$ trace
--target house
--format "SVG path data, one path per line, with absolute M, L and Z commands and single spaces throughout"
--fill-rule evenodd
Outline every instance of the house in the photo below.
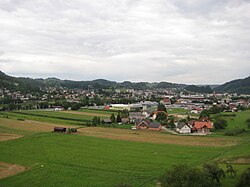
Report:
M 142 129 L 157 130 L 161 130 L 162 126 L 160 123 L 156 122 L 150 122 L 149 120 L 143 119 L 137 119 L 135 122 L 136 129 Z
M 147 129 L 149 127 L 150 121 L 145 119 L 136 119 L 135 121 L 135 125 L 137 129 Z
M 122 118 L 121 121 L 122 124 L 126 124 L 130 123 L 130 119 L 128 118 Z
M 145 114 L 144 114 L 141 112 L 130 112 L 129 115 L 130 121 L 134 122 L 138 119 L 144 119 L 146 117 Z
M 156 122 L 150 122 L 148 129 L 151 130 L 161 130 L 162 126 L 160 123 Z
M 213 127 L 213 125 L 211 121 L 194 121 L 192 129 L 192 132 L 202 133 L 206 134 L 210 133 L 210 129 L 214 128 Z
M 171 105 L 171 100 L 167 97 L 163 99 L 160 101 L 161 104 L 166 105 Z
M 107 124 L 111 124 L 112 123 L 111 119 L 104 119 L 103 118 L 102 123 Z
M 190 112 L 194 114 L 200 114 L 203 109 L 204 108 L 193 108 Z
M 53 131 L 56 132 L 66 133 L 66 131 L 67 129 L 63 127 L 54 127 Z
M 182 134 L 184 134 L 191 133 L 191 128 L 188 124 L 184 122 L 181 122 L 177 125 L 176 130 L 176 131 Z

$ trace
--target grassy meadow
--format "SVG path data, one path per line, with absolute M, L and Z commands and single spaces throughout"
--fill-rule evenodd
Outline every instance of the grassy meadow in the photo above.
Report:
M 99 112 L 91 110 L 80 110 L 73 113 L 49 111 L 34 111 L 0 112 L 0 136 L 6 134 L 21 135 L 17 139 L 13 139 L 6 141 L 0 141 L 0 162 L 20 165 L 25 167 L 26 171 L 7 178 L 0 179 L 0 186 L 69 186 L 95 186 L 106 187 L 118 186 L 124 183 L 134 186 L 157 186 L 159 176 L 173 164 L 184 163 L 193 166 L 201 167 L 203 163 L 213 160 L 217 160 L 220 164 L 220 166 L 225 168 L 225 162 L 229 160 L 238 171 L 237 179 L 226 178 L 222 180 L 222 186 L 235 186 L 240 174 L 245 168 L 250 167 L 249 159 L 250 157 L 250 139 L 249 131 L 238 136 L 225 136 L 221 133 L 215 135 L 203 137 L 178 136 L 160 132 L 143 132 L 135 133 L 132 130 L 94 127 L 87 127 L 80 129 L 78 134 L 69 134 L 51 133 L 53 127 L 57 125 L 78 127 L 87 121 L 92 119 L 94 115 L 106 118 L 112 113 L 101 111 Z M 234 117 L 223 116 L 228 120 L 228 128 L 232 129 L 239 126 L 246 128 L 245 120 L 250 117 L 250 110 L 237 113 Z
M 91 122 L 94 116 L 98 116 L 102 119 L 106 118 L 110 118 L 111 113 L 110 112 L 100 111 L 96 111 L 85 109 L 84 110 L 80 110 L 80 112 L 76 111 L 47 111 L 43 110 L 25 111 L 2 112 L 0 112 L 0 117 L 6 117 L 6 116 L 11 119 L 28 120 L 32 120 L 36 121 L 47 122 L 56 124 L 77 125 L 85 125 Z M 116 114 L 116 111 L 112 113 Z

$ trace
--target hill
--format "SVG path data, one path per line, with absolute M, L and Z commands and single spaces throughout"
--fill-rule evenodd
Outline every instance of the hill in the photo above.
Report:
M 49 87 L 61 87 L 69 89 L 108 89 L 112 88 L 117 89 L 121 88 L 130 89 L 134 89 L 138 90 L 139 89 L 143 90 L 155 88 L 183 88 L 187 86 L 188 85 L 183 84 L 179 84 L 166 82 L 154 83 L 142 82 L 138 82 L 134 83 L 129 81 L 125 81 L 120 83 L 103 79 L 98 79 L 90 81 L 79 81 L 65 80 L 61 80 L 57 78 L 52 77 L 52 78 L 41 79 L 37 79 L 18 77 L 12 77 L 0 71 L 0 88 L 6 88 L 12 91 L 18 90 L 22 91 L 22 92 L 26 90 L 33 91 L 38 91 L 44 88 Z
M 226 83 L 215 88 L 214 89 L 215 91 L 220 92 L 234 93 L 243 94 L 250 94 L 250 76 L 244 79 L 239 79 L 228 82 L 226 82 Z
M 156 82 L 152 83 L 146 82 L 134 82 L 126 81 L 119 83 L 120 82 L 111 81 L 103 79 L 98 79 L 90 81 L 83 81 L 61 80 L 55 77 L 43 79 L 42 78 L 36 79 L 20 77 L 13 77 L 6 74 L 0 71 L 0 88 L 6 88 L 12 91 L 20 91 L 24 93 L 31 92 L 38 92 L 44 88 L 53 87 L 71 89 L 86 89 L 84 90 L 91 89 L 133 89 L 138 90 L 157 89 L 161 88 L 166 89 L 170 89 L 175 88 L 180 89 L 184 89 L 190 92 L 201 93 L 212 93 L 213 91 L 220 92 L 237 93 L 246 94 L 250 94 L 250 77 L 244 79 L 240 79 L 231 81 L 219 86 L 209 85 L 201 86 L 203 85 L 191 85 L 181 84 L 166 82 Z

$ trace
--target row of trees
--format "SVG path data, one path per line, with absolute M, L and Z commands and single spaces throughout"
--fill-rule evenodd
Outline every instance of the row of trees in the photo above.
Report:
M 231 164 L 227 164 L 227 167 L 225 171 L 216 164 L 218 163 L 213 162 L 211 163 L 205 163 L 202 168 L 191 167 L 187 165 L 173 165 L 173 167 L 167 170 L 166 171 L 160 178 L 161 186 L 166 187 L 191 187 L 189 186 L 196 187 L 203 187 L 220 186 L 221 178 L 225 178 L 227 176 L 231 178 L 233 178 L 236 176 L 237 172 L 233 167 Z M 250 168 L 249 168 L 244 171 L 240 177 L 240 179 L 237 184 L 237 187 L 245 187 L 249 186 L 250 182 Z
M 125 109 L 126 110 L 118 111 L 118 113 L 116 117 L 114 113 L 111 114 L 110 119 L 111 123 L 118 123 L 122 122 L 122 118 L 128 118 L 129 116 L 129 111 Z M 92 125 L 93 126 L 97 126 L 102 124 L 103 122 L 104 124 L 104 120 L 100 120 L 102 119 L 99 117 L 95 117 L 97 116 L 93 117 L 92 122 L 91 126 Z

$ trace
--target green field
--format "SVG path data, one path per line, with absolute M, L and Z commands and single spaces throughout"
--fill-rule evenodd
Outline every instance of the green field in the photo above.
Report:
M 224 161 L 240 158 L 250 158 L 250 136 L 248 132 L 243 135 L 236 137 L 224 136 L 221 134 L 216 135 L 232 141 L 241 139 L 240 144 L 234 146 L 220 147 L 185 145 L 166 144 L 145 142 L 141 142 L 100 138 L 77 134 L 61 134 L 49 132 L 35 132 L 17 129 L 9 128 L 1 124 L 9 120 L 5 118 L 0 118 L 0 134 L 20 134 L 25 136 L 12 140 L 4 141 L 0 141 L 0 162 L 4 162 L 24 166 L 28 168 L 26 171 L 0 180 L 0 186 L 10 187 L 16 186 L 91 186 L 110 187 L 125 183 L 135 186 L 156 186 L 159 177 L 163 172 L 174 164 L 183 163 L 193 166 L 201 167 L 204 162 L 215 160 L 220 162 L 221 167 L 225 167 Z M 17 112 L 7 112 L 1 113 L 2 117 L 7 115 L 11 118 L 15 119 L 22 118 L 27 119 L 67 125 L 82 123 L 80 120 L 92 120 L 93 110 L 85 111 L 84 114 L 72 114 L 60 112 L 33 111 Z M 228 119 L 228 127 L 231 128 L 238 126 L 246 128 L 245 121 L 250 114 L 250 110 L 238 113 L 233 120 Z M 250 163 L 236 163 L 232 165 L 239 171 L 236 179 L 226 178 L 222 180 L 223 186 L 234 186 L 241 172 L 248 167 Z M 10 123 L 14 123 L 15 127 L 25 123 L 25 121 L 13 120 Z M 178 140 L 178 136 L 166 134 L 166 136 L 174 136 Z M 107 114 L 103 110 L 98 114 Z M 194 141 L 199 139 L 194 136 Z M 217 138 L 212 136 L 209 139 Z M 89 111 L 89 115 L 85 114 Z
M 96 111 L 84 109 L 77 113 L 78 114 L 72 113 L 66 113 L 62 111 L 43 111 L 39 110 L 33 111 L 20 111 L 4 112 L 0 112 L 0 117 L 4 117 L 8 116 L 8 118 L 15 119 L 24 119 L 53 123 L 57 124 L 78 125 L 86 125 L 87 123 L 91 123 L 92 120 L 94 116 L 100 116 L 102 120 L 103 119 L 105 118 L 109 118 L 111 114 L 110 112 L 100 111 Z M 106 115 L 105 117 L 102 115 Z
M 247 124 L 245 122 L 249 117 L 250 119 L 250 110 L 247 110 L 245 111 L 232 113 L 231 111 L 230 113 L 226 112 L 221 113 L 222 116 L 223 114 L 223 118 L 227 120 L 227 129 L 231 129 L 240 128 L 247 129 Z

